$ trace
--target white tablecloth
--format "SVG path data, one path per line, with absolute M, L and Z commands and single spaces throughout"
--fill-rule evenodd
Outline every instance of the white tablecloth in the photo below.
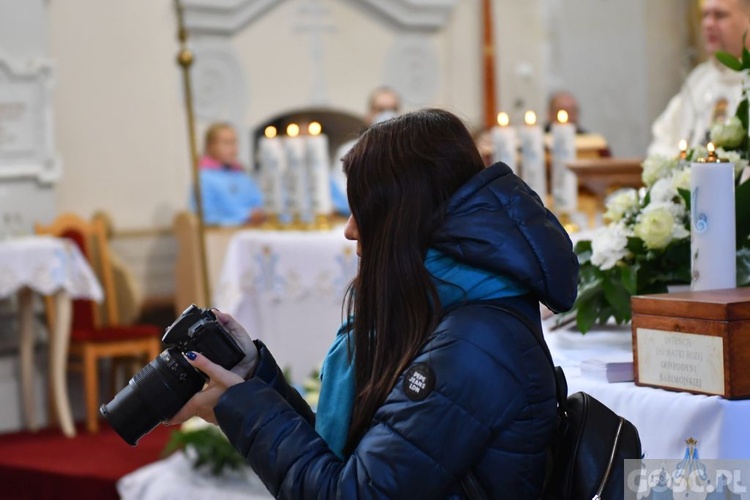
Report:
M 273 498 L 259 479 L 248 466 L 239 471 L 232 471 L 225 475 L 216 477 L 204 470 L 195 470 L 183 452 L 178 452 L 167 458 L 141 468 L 121 478 L 116 485 L 121 500 L 203 500 L 207 499 L 220 500 L 263 500 Z
M 579 391 L 587 392 L 633 423 L 638 428 L 646 458 L 661 459 L 681 459 L 685 453 L 685 440 L 691 437 L 697 440 L 701 458 L 750 459 L 750 400 L 726 400 L 717 396 L 706 396 L 637 386 L 633 383 L 608 383 L 598 379 L 581 376 L 579 365 L 582 360 L 620 354 L 624 356 L 632 355 L 632 339 L 629 326 L 600 328 L 583 335 L 573 330 L 563 330 L 546 333 L 546 338 L 555 362 L 564 368 L 569 388 L 569 394 Z
M 76 245 L 69 240 L 45 236 L 34 236 L 0 241 L 0 297 L 10 296 L 25 286 L 43 295 L 49 295 L 63 288 L 73 298 L 85 298 L 100 301 L 104 298 L 102 289 L 92 270 Z
M 342 321 L 342 302 L 346 288 L 357 272 L 358 261 L 355 242 L 344 239 L 342 227 L 329 231 L 302 232 L 298 231 L 271 231 L 249 230 L 238 232 L 229 244 L 214 302 L 218 308 L 231 314 L 247 329 L 250 335 L 265 342 L 282 368 L 289 370 L 293 381 L 302 382 L 321 363 Z
M 6 297 L 18 292 L 20 325 L 19 348 L 22 394 L 26 426 L 32 429 L 36 428 L 36 414 L 34 405 L 33 362 L 34 339 L 32 291 L 53 297 L 55 306 L 55 322 L 50 330 L 49 365 L 52 401 L 65 436 L 71 437 L 75 435 L 67 392 L 66 379 L 67 354 L 70 335 L 72 306 L 70 298 L 81 298 L 99 301 L 103 300 L 103 291 L 92 270 L 76 245 L 69 240 L 46 236 L 33 236 L 16 239 L 0 241 L 0 297 Z

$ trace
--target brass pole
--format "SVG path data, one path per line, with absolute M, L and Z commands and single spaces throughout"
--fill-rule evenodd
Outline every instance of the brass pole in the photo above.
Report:
M 178 23 L 178 37 L 180 44 L 180 49 L 177 57 L 177 61 L 182 70 L 184 89 L 184 93 L 192 166 L 193 193 L 197 212 L 199 256 L 203 295 L 202 299 L 204 307 L 211 307 L 211 295 L 208 277 L 205 238 L 205 229 L 202 194 L 199 170 L 199 160 L 196 139 L 190 68 L 194 60 L 193 54 L 187 47 L 187 30 L 185 29 L 183 8 L 180 0 L 175 0 Z

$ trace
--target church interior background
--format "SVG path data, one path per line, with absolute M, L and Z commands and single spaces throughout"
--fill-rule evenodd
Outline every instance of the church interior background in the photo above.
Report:
M 192 73 L 198 137 L 212 121 L 229 121 L 239 132 L 241 162 L 252 166 L 256 157 L 256 139 L 268 123 L 302 113 L 323 116 L 334 146 L 353 136 L 364 117 L 368 92 L 382 84 L 393 88 L 402 96 L 404 108 L 442 107 L 459 114 L 474 131 L 483 128 L 485 117 L 483 54 L 492 53 L 497 111 L 508 111 L 512 123 L 521 123 L 526 109 L 544 117 L 547 95 L 562 88 L 578 97 L 583 127 L 606 136 L 613 156 L 643 158 L 650 139 L 650 125 L 701 57 L 696 24 L 697 0 L 492 0 L 493 46 L 482 40 L 482 2 L 478 0 L 232 0 L 185 0 L 185 20 L 195 58 Z M 88 218 L 101 211 L 110 218 L 112 250 L 132 274 L 138 290 L 136 308 L 140 314 L 171 307 L 175 294 L 174 264 L 178 246 L 172 229 L 175 216 L 189 207 L 190 156 L 181 78 L 175 58 L 178 51 L 177 24 L 173 2 L 166 0 L 0 0 L 0 100 L 0 150 L 0 222 L 7 233 L 29 234 L 35 222 L 48 223 L 59 213 L 72 212 Z M 0 310 L 0 432 L 20 429 L 15 303 L 5 300 Z M 35 115 L 29 126 L 11 130 L 18 110 L 7 104 L 20 99 Z M 8 158 L 26 153 L 38 166 L 17 170 Z M 37 352 L 36 369 L 43 372 L 45 361 L 41 347 Z M 37 390 L 38 404 L 44 406 L 43 390 Z M 70 387 L 74 403 L 83 396 Z M 73 404 L 78 418 L 83 405 Z

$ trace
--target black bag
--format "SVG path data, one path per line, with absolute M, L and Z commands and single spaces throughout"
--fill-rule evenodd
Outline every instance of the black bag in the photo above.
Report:
M 590 395 L 583 392 L 578 392 L 568 397 L 566 380 L 562 369 L 554 366 L 551 355 L 541 332 L 530 320 L 513 310 L 497 305 L 490 305 L 513 316 L 533 332 L 546 354 L 555 372 L 558 404 L 558 432 L 552 447 L 549 451 L 551 462 L 548 466 L 542 498 L 558 500 L 620 499 L 624 497 L 624 459 L 641 459 L 642 455 L 640 438 L 636 427 Z M 468 499 L 481 500 L 489 498 L 470 469 L 460 483 Z

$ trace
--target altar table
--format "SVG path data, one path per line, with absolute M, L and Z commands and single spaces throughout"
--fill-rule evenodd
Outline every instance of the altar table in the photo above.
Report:
M 583 335 L 573 329 L 550 331 L 551 322 L 546 327 L 545 337 L 556 363 L 562 366 L 565 372 L 569 388 L 569 394 L 579 391 L 587 392 L 635 425 L 639 431 L 646 459 L 682 459 L 685 453 L 687 438 L 697 439 L 701 459 L 750 459 L 750 400 L 726 400 L 718 396 L 706 396 L 637 386 L 633 383 L 608 383 L 602 380 L 581 376 L 580 363 L 583 359 L 600 358 L 604 356 L 632 357 L 632 345 L 630 326 L 618 327 L 599 327 Z
M 229 244 L 218 285 L 214 291 L 214 303 L 220 310 L 230 313 L 245 327 L 252 337 L 260 339 L 269 347 L 280 367 L 288 371 L 293 381 L 299 383 L 320 366 L 342 322 L 342 302 L 347 287 L 356 274 L 358 265 L 356 242 L 345 240 L 342 227 L 326 231 L 278 231 L 244 230 L 235 234 Z
M 52 296 L 55 303 L 56 316 L 50 332 L 49 351 L 49 371 L 53 404 L 64 434 L 70 438 L 75 435 L 70 408 L 66 383 L 66 368 L 71 324 L 72 298 L 91 299 L 100 302 L 103 298 L 102 288 L 88 263 L 74 243 L 68 240 L 47 236 L 32 236 L 0 241 L 0 298 L 5 298 L 17 293 L 20 324 L 19 354 L 20 358 L 22 395 L 25 423 L 31 429 L 37 429 L 35 414 L 33 390 L 33 359 L 34 341 L 33 316 L 33 292 L 46 296 Z

